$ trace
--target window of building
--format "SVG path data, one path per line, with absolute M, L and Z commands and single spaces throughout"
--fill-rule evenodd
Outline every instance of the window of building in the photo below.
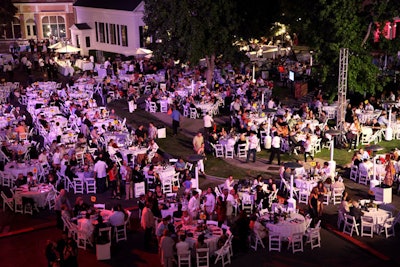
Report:
M 99 26 L 99 42 L 101 43 L 105 43 L 105 24 L 100 22 L 99 24 L 98 22 Z
M 115 45 L 116 43 L 117 38 L 116 33 L 116 25 L 114 24 L 110 24 L 110 43 Z
M 28 19 L 28 21 L 27 19 L 25 23 L 26 25 L 26 35 L 29 37 L 36 36 L 36 25 L 34 20 L 32 19 Z
M 117 25 L 117 44 L 120 45 L 120 25 Z
M 125 25 L 121 25 L 121 45 L 124 46 L 128 46 L 128 37 L 127 26 Z
M 87 35 L 85 39 L 86 43 L 86 47 L 89 48 L 91 44 L 90 43 L 90 37 L 88 36 Z
M 61 38 L 66 37 L 66 30 L 65 19 L 61 16 L 44 16 L 42 19 L 42 23 L 43 33 L 44 37 L 48 37 L 53 36 Z

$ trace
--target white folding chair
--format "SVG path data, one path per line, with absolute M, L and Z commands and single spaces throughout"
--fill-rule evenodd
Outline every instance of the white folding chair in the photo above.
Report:
M 200 248 L 196 249 L 196 259 L 197 267 L 209 267 L 209 248 Z
M 357 182 L 359 172 L 358 167 L 359 166 L 354 165 L 352 166 L 351 167 L 350 176 L 350 180 L 355 181 L 353 182 Z
M 12 211 L 14 211 L 14 206 L 13 208 L 14 203 L 14 199 L 12 198 L 7 197 L 3 191 L 1 191 L 1 195 L 3 202 L 3 210 L 4 212 L 6 208 L 6 204 L 10 209 Z
M 124 224 L 117 226 L 114 227 L 115 237 L 117 244 L 119 241 L 126 240 L 127 240 L 126 225 L 127 225 L 125 222 Z
M 82 180 L 78 178 L 74 178 L 73 181 L 73 186 L 75 195 L 76 194 L 83 194 L 84 192 L 84 185 Z
M 344 216 L 345 221 L 344 222 L 343 233 L 345 233 L 351 236 L 353 235 L 353 231 L 355 231 L 358 237 L 360 235 L 359 232 L 358 228 L 359 224 L 358 224 L 353 216 L 346 214 Z
M 224 157 L 224 149 L 222 144 L 216 144 L 214 145 L 215 153 L 215 157 L 220 158 L 220 157 Z
M 379 231 L 380 233 L 384 231 L 385 233 L 386 238 L 393 236 L 395 236 L 395 232 L 394 228 L 395 222 L 395 217 L 389 217 L 391 218 L 387 218 L 382 225 L 379 226 Z
M 247 153 L 246 144 L 242 144 L 238 145 L 237 157 L 238 156 L 240 158 L 245 158 L 247 157 Z
M 86 178 L 85 181 L 86 193 L 89 194 L 96 194 L 97 190 L 96 192 L 96 182 L 94 178 Z
M 217 264 L 218 261 L 221 260 L 222 264 L 223 267 L 228 264 L 231 264 L 231 259 L 229 249 L 229 244 L 226 242 L 221 249 L 220 249 L 215 252 L 216 258 L 214 264 Z
M 374 226 L 374 221 L 373 217 L 367 216 L 362 216 L 361 219 L 361 236 L 368 236 L 372 238 L 373 238 Z
M 263 247 L 261 248 L 265 248 L 265 246 L 262 240 L 258 234 L 257 232 L 253 231 L 252 231 L 250 235 L 250 241 L 251 239 L 250 246 L 250 247 L 256 251 L 257 251 L 258 246 L 259 244 Z
M 196 108 L 190 108 L 190 118 L 193 119 L 197 119 L 198 117 L 198 113 Z
M 291 248 L 294 255 L 295 252 L 303 252 L 303 233 L 293 233 L 289 239 L 288 249 L 289 248 Z
M 281 237 L 279 233 L 270 232 L 269 235 L 269 251 L 276 251 L 280 252 L 281 250 Z

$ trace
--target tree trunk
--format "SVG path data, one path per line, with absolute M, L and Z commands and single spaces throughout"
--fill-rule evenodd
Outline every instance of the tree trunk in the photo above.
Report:
M 369 23 L 368 29 L 366 34 L 362 42 L 361 46 L 363 47 L 368 39 L 370 35 L 372 26 L 372 23 Z
M 207 66 L 206 74 L 206 78 L 207 88 L 211 89 L 212 85 L 213 74 L 215 66 L 215 54 L 214 54 L 210 56 L 212 57 L 207 56 L 205 57 Z

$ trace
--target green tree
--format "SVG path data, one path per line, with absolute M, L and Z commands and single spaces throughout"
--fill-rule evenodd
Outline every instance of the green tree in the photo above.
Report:
M 289 24 L 292 31 L 297 32 L 301 43 L 310 46 L 315 52 L 316 58 L 320 65 L 319 71 L 322 82 L 333 84 L 337 84 L 338 62 L 340 48 L 344 47 L 350 49 L 348 79 L 348 90 L 361 93 L 368 92 L 372 93 L 382 90 L 386 81 L 378 78 L 381 74 L 380 70 L 372 62 L 373 58 L 372 53 L 375 48 L 373 42 L 372 33 L 375 29 L 377 24 L 374 22 L 383 22 L 389 19 L 393 19 L 395 12 L 400 9 L 394 7 L 399 5 L 398 1 L 392 0 L 383 1 L 375 0 L 370 1 L 356 0 L 304 0 L 299 2 L 291 0 L 283 0 L 283 14 L 282 21 Z M 395 50 L 395 46 L 392 42 L 389 46 L 389 41 L 384 41 L 378 45 Z
M 7 24 L 11 22 L 13 18 L 17 11 L 17 9 L 12 2 L 12 0 L 0 0 L 0 24 Z
M 145 11 L 144 20 L 148 28 L 147 33 L 156 41 L 152 48 L 155 50 L 155 55 L 159 57 L 171 57 L 185 61 L 197 63 L 201 58 L 206 58 L 207 70 L 207 83 L 210 87 L 216 57 L 226 54 L 233 54 L 228 51 L 236 48 L 232 47 L 237 29 L 238 22 L 235 11 L 235 2 L 230 0 L 145 0 Z

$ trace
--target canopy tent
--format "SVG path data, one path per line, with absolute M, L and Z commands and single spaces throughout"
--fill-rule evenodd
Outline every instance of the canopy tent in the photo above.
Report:
M 53 44 L 48 47 L 50 49 L 59 49 L 63 47 L 63 43 L 62 42 L 58 42 L 54 44 Z
M 154 52 L 148 49 L 142 48 L 137 48 L 135 52 L 135 55 L 138 56 L 146 56 L 154 54 L 152 53 Z
M 60 53 L 76 53 L 80 51 L 80 48 L 75 47 L 70 45 L 67 45 L 63 47 L 56 50 L 55 52 Z

